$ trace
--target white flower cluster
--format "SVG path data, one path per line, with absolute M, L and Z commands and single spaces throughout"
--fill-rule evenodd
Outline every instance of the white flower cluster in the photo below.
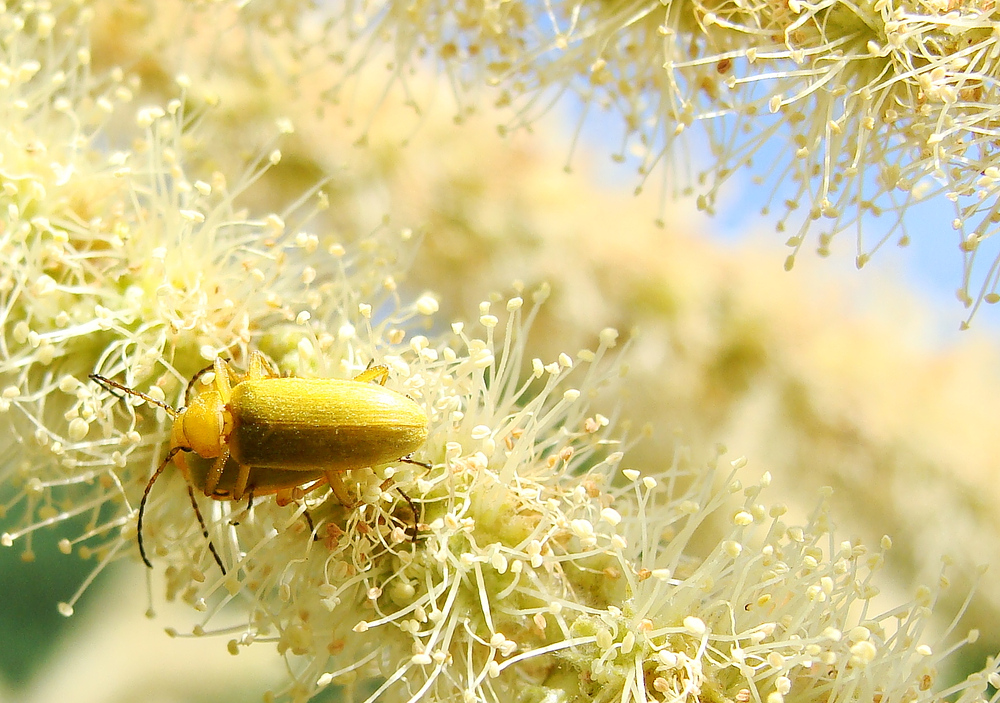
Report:
M 612 422 L 586 408 L 597 387 L 612 382 L 599 363 L 617 335 L 606 330 L 597 350 L 546 364 L 533 359 L 533 372 L 519 382 L 523 348 L 522 298 L 512 298 L 503 336 L 493 337 L 500 322 L 485 303 L 477 333 L 460 325 L 434 345 L 423 337 L 412 338 L 406 364 L 393 358 L 407 392 L 425 406 L 431 419 L 431 437 L 420 455 L 434 466 L 353 478 L 365 503 L 349 512 L 321 493 L 308 496 L 297 512 L 264 503 L 224 530 L 235 539 L 223 548 L 231 576 L 206 578 L 194 564 L 171 570 L 178 587 L 209 612 L 191 634 L 228 636 L 230 651 L 270 641 L 286 656 L 293 680 L 275 696 L 305 701 L 323 687 L 337 684 L 346 700 L 495 700 L 698 701 L 710 696 L 720 701 L 781 703 L 785 700 L 939 700 L 934 681 L 948 646 L 923 643 L 936 589 L 923 589 L 907 605 L 878 613 L 873 579 L 892 543 L 885 537 L 878 550 L 835 539 L 823 504 L 802 527 L 784 523 L 784 508 L 759 502 L 771 476 L 746 486 L 736 477 L 747 462 L 740 458 L 727 468 L 693 464 L 683 451 L 651 472 L 621 467 L 623 448 L 608 435 Z M 1000 681 L 991 667 L 955 689 L 965 701 L 983 700 L 987 681 Z M 213 628 L 212 622 L 231 599 L 247 608 L 245 623 Z M 419 514 L 416 540 L 410 539 L 405 503 L 384 479 L 411 495 Z

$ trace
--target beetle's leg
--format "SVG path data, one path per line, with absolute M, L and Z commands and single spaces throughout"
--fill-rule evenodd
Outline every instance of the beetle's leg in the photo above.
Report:
M 303 514 L 307 522 L 310 533 L 314 541 L 319 541 L 319 536 L 316 532 L 315 525 L 307 508 L 303 513 Z
M 362 382 L 375 381 L 380 385 L 384 385 L 389 373 L 388 367 L 384 365 L 377 365 L 366 369 L 353 379 L 356 382 Z
M 415 543 L 419 529 L 419 514 L 413 501 L 410 496 L 397 486 L 395 486 L 395 490 L 406 500 L 413 516 L 413 532 L 411 536 L 411 542 Z M 391 478 L 383 482 L 380 487 L 382 491 L 386 491 L 392 485 L 393 481 Z
M 233 492 L 233 500 L 239 501 L 246 491 L 249 479 L 251 467 L 246 464 L 239 464 L 239 472 Z M 224 453 L 227 458 L 229 456 L 228 447 Z
M 229 403 L 231 396 L 231 369 L 226 361 L 221 358 L 217 358 L 214 363 L 215 377 L 214 383 L 219 394 L 223 404 Z
M 316 488 L 323 480 L 317 480 L 310 485 L 304 490 L 300 487 L 281 489 L 275 492 L 275 504 L 281 507 L 294 503 L 304 497 L 304 493 Z M 303 513 L 314 541 L 321 539 L 315 531 L 315 525 L 307 508 Z
M 421 518 L 412 499 L 408 494 L 398 487 L 396 489 L 407 502 L 413 515 L 413 532 L 411 538 L 411 543 L 416 544 L 419 530 L 419 525 Z
M 275 378 L 280 376 L 271 366 L 264 354 L 258 351 L 252 351 L 249 358 L 246 378 L 256 380 L 256 379 Z
M 137 521 L 137 531 L 140 554 L 143 561 L 147 567 L 152 568 L 152 564 L 147 557 L 144 546 L 142 534 L 142 526 L 146 503 L 152 486 L 168 464 L 181 449 L 180 447 L 173 447 L 168 453 L 165 459 L 150 478 L 144 490 L 140 503 Z
M 413 532 L 411 541 L 415 543 L 418 535 L 420 517 L 411 498 L 407 494 L 397 487 L 396 489 L 404 498 L 408 503 L 413 514 L 414 518 Z M 432 470 L 432 464 L 413 459 L 412 453 L 398 459 L 399 462 L 420 466 L 427 470 Z
M 190 501 L 202 530 L 202 533 L 208 543 L 209 548 L 223 575 L 227 574 L 226 570 L 212 540 L 208 532 L 207 527 L 197 503 L 192 486 L 189 482 L 188 491 Z
M 227 460 L 229 456 L 229 447 L 224 445 L 222 453 L 217 457 L 211 467 L 206 474 L 203 490 L 206 496 L 213 496 L 221 478 Z M 238 495 L 233 494 L 233 499 L 238 500 L 242 498 L 242 489 Z M 239 481 L 236 488 L 240 488 Z M 242 487 L 245 488 L 245 480 Z
M 402 463 L 406 463 L 420 466 L 428 470 L 433 469 L 432 464 L 413 459 L 412 453 L 398 459 L 398 461 Z
M 299 501 L 308 493 L 327 483 L 328 483 L 325 476 L 297 486 L 279 489 L 275 493 L 275 502 L 279 507 L 283 507 L 291 503 Z
M 419 526 L 418 528 L 420 517 L 414 503 L 410 496 L 397 486 L 396 489 L 409 505 L 414 518 L 413 531 L 411 538 L 412 542 L 416 542 Z M 413 459 L 412 453 L 398 459 L 399 462 L 411 464 L 420 466 L 428 470 L 432 469 L 432 464 Z M 388 479 L 380 486 L 384 492 L 392 483 L 392 479 Z
M 349 494 L 346 486 L 343 481 L 342 476 L 343 472 L 335 471 L 329 471 L 325 473 L 327 481 L 338 500 L 345 508 L 350 509 L 355 507 L 356 503 Z
M 229 524 L 233 526 L 239 526 L 239 519 L 241 515 L 247 515 L 248 517 L 253 505 L 253 500 L 254 496 L 252 490 L 247 493 L 247 504 L 244 510 L 240 511 L 235 517 L 231 519 Z

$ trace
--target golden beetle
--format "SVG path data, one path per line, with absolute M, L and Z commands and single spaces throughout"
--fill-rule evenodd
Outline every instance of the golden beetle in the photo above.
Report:
M 214 370 L 214 380 L 185 407 L 178 409 L 104 377 L 92 373 L 91 379 L 141 398 L 165 409 L 174 419 L 171 434 L 171 448 L 145 487 L 139 510 L 137 525 L 140 553 L 145 564 L 151 567 L 142 541 L 142 524 L 146 502 L 153 484 L 171 460 L 175 460 L 188 482 L 192 504 L 197 512 L 192 486 L 215 500 L 233 500 L 275 493 L 279 504 L 290 501 L 298 488 L 309 490 L 326 481 L 340 502 L 349 507 L 353 504 L 341 477 L 344 472 L 397 461 L 417 463 L 408 456 L 423 445 L 428 435 L 428 417 L 414 400 L 383 387 L 389 371 L 385 366 L 372 366 L 351 381 L 281 377 L 271 369 L 263 353 L 251 351 L 246 374 L 240 377 L 221 357 L 203 371 Z M 209 539 L 210 550 L 225 574 L 221 559 Z M 199 512 L 197 516 L 207 538 L 207 530 Z M 189 382 L 189 389 L 202 371 Z

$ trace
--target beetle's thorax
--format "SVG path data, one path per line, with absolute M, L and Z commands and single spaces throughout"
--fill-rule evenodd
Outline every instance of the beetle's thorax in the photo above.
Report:
M 172 444 L 194 452 L 204 458 L 213 458 L 221 455 L 233 425 L 232 414 L 217 391 L 206 391 L 197 396 L 190 405 L 183 409 L 175 420 L 172 431 Z

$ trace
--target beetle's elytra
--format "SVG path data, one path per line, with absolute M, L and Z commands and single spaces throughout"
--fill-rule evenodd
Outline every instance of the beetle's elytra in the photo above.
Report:
M 208 388 L 195 395 L 188 406 L 179 410 L 100 375 L 90 375 L 93 380 L 142 398 L 166 410 L 174 418 L 170 450 L 146 486 L 140 506 L 137 524 L 142 561 L 151 567 L 142 541 L 142 523 L 146 501 L 153 484 L 172 458 L 186 476 L 195 508 L 192 486 L 213 499 L 232 500 L 275 493 L 279 504 L 293 499 L 296 490 L 307 490 L 326 482 L 344 505 L 353 504 L 342 479 L 343 472 L 409 459 L 408 455 L 423 446 L 428 434 L 426 414 L 414 400 L 381 386 L 389 372 L 383 365 L 370 368 L 351 381 L 278 377 L 260 352 L 251 352 L 246 374 L 240 377 L 225 360 L 217 359 L 211 368 L 216 373 Z M 221 559 L 209 540 L 210 550 L 224 573 Z M 198 517 L 207 535 L 200 512 Z
M 354 381 L 335 381 L 295 378 L 272 378 L 259 380 L 245 380 L 233 388 L 230 404 L 233 417 L 232 431 L 228 440 L 229 453 L 239 464 L 265 468 L 304 470 L 314 469 L 318 463 L 327 466 L 328 471 L 342 471 L 385 463 L 418 449 L 427 438 L 427 416 L 414 401 L 379 385 Z

